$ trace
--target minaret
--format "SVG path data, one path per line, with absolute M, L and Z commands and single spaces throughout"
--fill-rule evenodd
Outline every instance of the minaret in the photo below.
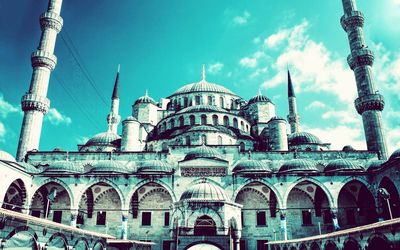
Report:
M 119 111 L 119 101 L 120 101 L 118 89 L 119 85 L 119 81 L 120 65 L 118 65 L 118 69 L 114 86 L 112 97 L 111 108 L 110 112 L 107 117 L 108 129 L 108 131 L 117 134 L 117 131 L 118 125 L 120 121 L 120 117 L 118 113 Z
M 31 54 L 31 62 L 33 70 L 29 90 L 22 98 L 21 105 L 24 114 L 16 157 L 17 161 L 22 161 L 24 158 L 27 152 L 33 149 L 38 149 L 43 119 L 48 110 L 50 105 L 50 101 L 47 97 L 47 93 L 50 76 L 56 65 L 57 59 L 55 55 L 53 54 L 55 46 L 57 34 L 61 31 L 63 24 L 63 20 L 60 15 L 62 0 L 49 0 L 48 8 L 47 11 L 40 16 L 40 24 L 42 32 L 38 48 L 39 49 Z
M 381 159 L 387 159 L 387 153 L 386 142 L 383 131 L 381 113 L 384 108 L 384 100 L 383 96 L 379 94 L 376 88 L 371 67 L 373 65 L 374 57 L 373 52 L 366 46 L 363 33 L 364 17 L 361 11 L 357 11 L 356 3 L 355 0 L 342 0 L 344 12 L 344 14 L 341 19 L 341 24 L 343 28 L 347 33 L 351 52 L 347 59 L 350 68 L 354 71 L 358 93 L 358 97 L 355 101 L 355 107 L 357 111 L 362 117 L 367 146 L 368 150 L 379 152 Z
M 296 98 L 292 82 L 291 77 L 289 70 L 287 71 L 288 75 L 288 94 L 289 110 L 289 114 L 287 117 L 288 121 L 290 125 L 290 129 L 291 133 L 294 133 L 299 132 L 300 122 L 300 118 L 297 113 L 297 109 Z

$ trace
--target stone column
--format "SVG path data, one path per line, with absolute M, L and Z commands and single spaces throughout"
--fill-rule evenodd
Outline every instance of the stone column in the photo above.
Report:
M 121 238 L 125 240 L 127 239 L 128 229 L 128 213 L 123 213 L 122 218 L 122 229 Z
M 31 62 L 33 70 L 29 90 L 22 98 L 21 103 L 21 107 L 24 112 L 24 116 L 21 129 L 17 152 L 16 160 L 21 161 L 23 160 L 27 152 L 33 149 L 38 149 L 43 119 L 48 110 L 50 105 L 50 101 L 47 97 L 48 86 L 51 72 L 55 67 L 57 63 L 57 59 L 54 53 L 55 44 L 57 35 L 61 30 L 63 25 L 63 20 L 60 15 L 62 0 L 49 0 L 48 10 L 40 16 L 40 24 L 42 32 L 38 48 L 39 49 L 31 54 Z
M 77 223 L 78 211 L 76 210 L 71 210 L 71 220 L 70 224 L 72 227 L 76 227 Z
M 233 233 L 232 237 L 233 243 L 233 250 L 240 250 L 240 232 L 238 230 L 234 230 Z
M 340 229 L 340 227 L 338 221 L 337 214 L 338 216 L 338 210 L 336 209 L 331 209 L 331 213 L 333 226 L 333 230 L 336 231 Z
M 280 213 L 280 217 L 281 231 L 283 233 L 283 237 L 285 241 L 288 239 L 287 234 L 287 224 L 285 211 L 281 211 Z

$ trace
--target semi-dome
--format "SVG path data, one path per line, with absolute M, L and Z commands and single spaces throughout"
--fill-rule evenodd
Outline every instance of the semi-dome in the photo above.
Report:
M 73 173 L 77 173 L 77 174 L 85 172 L 84 171 L 84 167 L 78 164 L 74 164 L 73 162 L 67 161 L 55 161 L 53 162 L 49 162 L 48 166 L 45 170 L 45 172 L 55 172 L 60 173 L 58 172 Z
M 112 132 L 108 131 L 109 132 L 104 132 L 97 134 L 90 139 L 86 142 L 85 146 L 104 146 L 112 144 L 114 145 L 117 144 L 117 140 L 121 139 L 122 138 L 118 135 Z
M 364 169 L 362 167 L 355 164 L 349 160 L 345 159 L 337 159 L 328 163 L 328 165 L 324 168 L 324 172 L 355 172 L 364 171 Z
M 196 105 L 194 106 L 190 106 L 183 109 L 177 112 L 177 114 L 187 113 L 202 112 L 222 112 L 226 113 L 226 110 L 223 109 L 219 107 L 211 105 Z
M 12 155 L 5 151 L 0 150 L 0 160 L 15 162 L 16 160 Z
M 312 134 L 307 132 L 297 132 L 289 135 L 288 139 L 289 143 L 289 145 L 293 146 L 297 145 L 310 144 L 322 144 L 321 140 L 319 138 Z
M 188 132 L 202 131 L 213 132 L 220 132 L 220 130 L 212 126 L 204 125 L 198 125 L 200 126 L 195 126 L 189 129 L 188 128 Z
M 168 164 L 165 162 L 161 160 L 147 160 L 149 161 L 145 161 L 142 165 L 138 167 L 137 172 L 140 173 L 154 174 L 163 173 L 169 173 L 173 172 L 173 168 Z
M 249 159 L 245 159 L 247 160 L 240 160 L 235 166 L 232 171 L 236 174 L 241 173 L 269 173 L 273 171 L 270 168 L 268 163 L 264 161 Z
M 213 148 L 209 147 L 205 145 L 201 145 L 201 146 L 195 148 L 191 151 L 188 152 L 185 157 L 184 160 L 190 160 L 200 158 L 219 159 L 221 158 L 221 156 L 218 151 Z
M 213 83 L 208 82 L 204 79 L 199 82 L 185 85 L 174 92 L 171 96 L 196 92 L 213 92 L 226 94 L 235 95 L 233 92 L 226 88 L 220 85 Z
M 352 152 L 356 150 L 350 145 L 347 145 L 343 147 L 342 151 L 347 152 Z
M 386 161 L 382 160 L 373 160 L 369 162 L 366 165 L 367 172 L 368 171 L 373 171 L 378 169 L 381 168 L 382 164 Z
M 251 98 L 248 102 L 248 104 L 258 103 L 263 102 L 267 102 L 272 103 L 272 102 L 268 97 L 261 94 L 259 94 Z
M 392 160 L 400 158 L 400 149 L 398 149 L 394 151 L 391 155 L 389 159 L 390 160 Z
M 201 179 L 203 180 L 198 181 L 190 186 L 186 191 L 184 191 L 180 198 L 181 202 L 182 200 L 201 201 L 229 201 L 228 197 L 223 189 L 217 185 L 211 182 L 206 179 Z
M 156 103 L 154 99 L 149 96 L 148 97 L 148 92 L 146 91 L 145 95 L 140 97 L 135 101 L 134 105 L 142 103 L 152 103 L 152 104 L 156 105 Z
M 101 160 L 103 161 L 99 161 L 91 168 L 90 172 L 100 172 L 115 173 L 128 174 L 133 171 L 127 167 L 126 164 L 124 164 L 120 162 L 112 160 Z
M 279 172 L 280 173 L 293 173 L 312 172 L 319 172 L 319 171 L 314 163 L 308 160 L 300 159 L 294 159 L 286 162 L 280 167 Z
M 268 122 L 269 124 L 269 122 L 278 121 L 285 121 L 286 123 L 286 119 L 282 118 L 284 117 L 277 116 L 275 116 L 271 118 L 270 119 Z

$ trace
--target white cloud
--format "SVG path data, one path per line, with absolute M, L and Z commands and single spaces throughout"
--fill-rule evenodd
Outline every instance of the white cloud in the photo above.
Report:
M 240 62 L 240 65 L 244 67 L 253 68 L 257 66 L 257 59 L 255 58 L 245 57 L 241 59 L 240 58 L 239 64 Z
M 8 114 L 17 112 L 20 110 L 15 106 L 14 106 L 6 101 L 5 101 L 3 96 L 0 92 L 0 115 L 2 118 L 6 118 L 8 115 Z
M 311 102 L 308 106 L 307 105 L 305 109 L 308 110 L 316 109 L 325 108 L 326 106 L 325 104 L 319 101 L 315 101 Z
M 266 46 L 269 48 L 273 48 L 279 45 L 285 40 L 287 39 L 289 34 L 289 30 L 282 30 L 277 33 L 271 35 L 267 38 L 264 41 L 265 46 Z
M 61 113 L 56 109 L 54 108 L 50 108 L 45 118 L 47 120 L 52 124 L 54 125 L 58 125 L 63 124 L 68 125 L 72 122 L 71 118 Z
M 400 7 L 400 0 L 392 0 L 392 3 L 395 5 Z
M 5 138 L 6 130 L 4 125 L 1 121 L 0 124 L 0 142 L 5 142 Z
M 89 137 L 81 136 L 80 136 L 77 138 L 76 139 L 77 144 L 85 144 L 89 139 Z
M 216 74 L 220 72 L 224 66 L 224 64 L 220 62 L 217 62 L 208 66 L 208 72 L 211 74 Z
M 259 44 L 261 42 L 261 38 L 260 37 L 256 37 L 253 39 L 253 43 L 255 44 Z
M 322 118 L 328 120 L 332 120 L 336 122 L 338 124 L 356 124 L 360 123 L 360 118 L 353 109 L 349 110 L 330 110 L 324 113 L 323 112 Z
M 251 15 L 248 11 L 244 11 L 242 15 L 236 16 L 233 18 L 233 23 L 237 25 L 243 25 L 247 24 L 248 21 Z

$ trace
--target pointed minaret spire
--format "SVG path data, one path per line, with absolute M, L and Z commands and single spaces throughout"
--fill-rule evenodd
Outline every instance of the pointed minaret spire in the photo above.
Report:
M 205 81 L 206 79 L 206 75 L 205 64 L 203 64 L 202 67 L 202 81 Z
M 119 87 L 119 83 L 120 65 L 118 65 L 118 68 L 115 82 L 112 95 L 111 108 L 110 112 L 107 116 L 108 130 L 108 132 L 117 133 L 118 125 L 120 121 L 119 110 L 119 99 L 120 101 L 118 89 Z
M 300 128 L 300 118 L 297 113 L 297 107 L 296 98 L 290 73 L 289 69 L 287 70 L 288 76 L 288 94 L 289 110 L 289 114 L 287 117 L 290 127 L 291 133 L 294 133 L 299 132 Z

